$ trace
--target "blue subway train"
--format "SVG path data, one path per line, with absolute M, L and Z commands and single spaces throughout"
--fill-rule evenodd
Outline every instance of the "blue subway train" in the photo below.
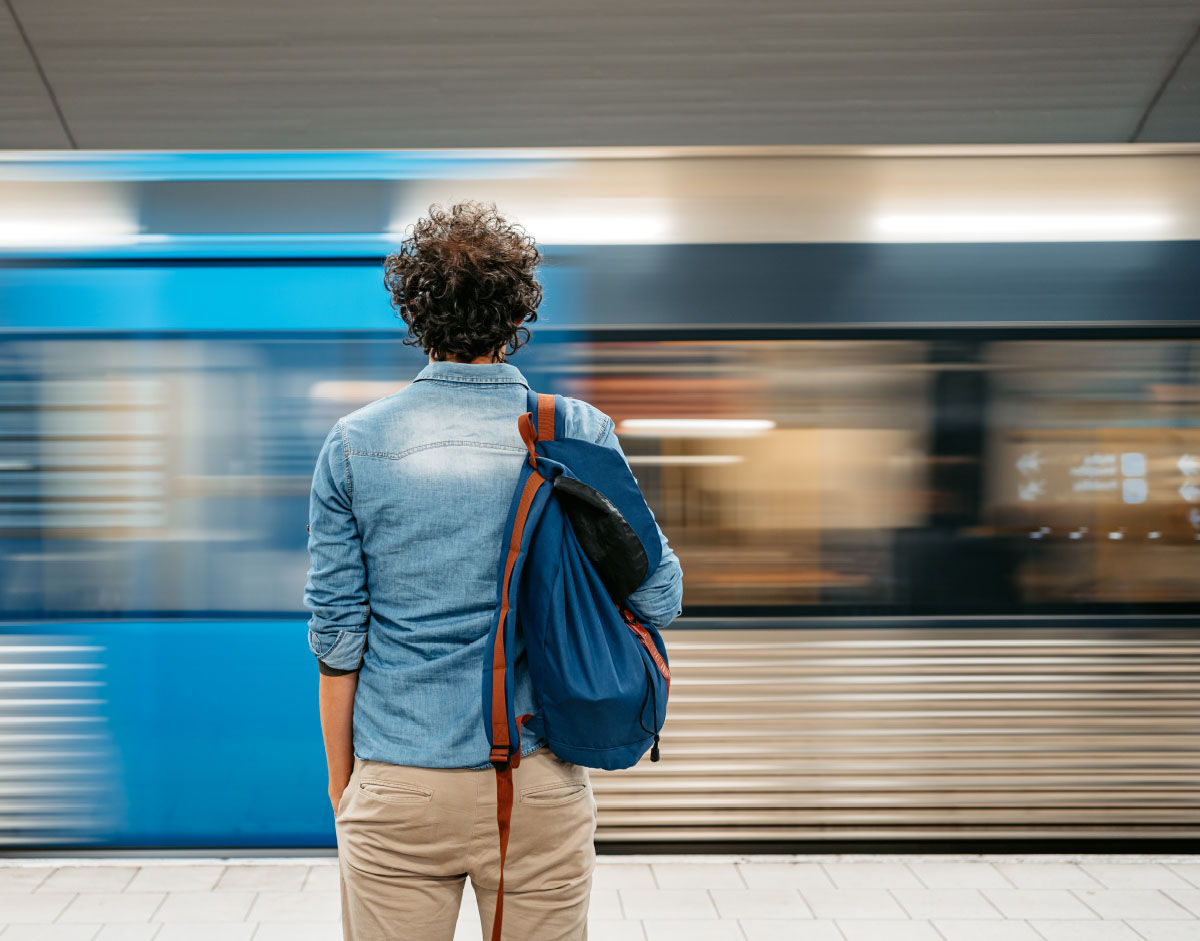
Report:
M 614 417 L 623 448 L 684 569 L 684 614 L 665 633 L 674 679 L 660 762 L 594 775 L 601 844 L 610 849 L 1152 840 L 1182 846 L 1200 835 L 1200 305 L 1200 149 L 1153 145 L 1121 147 L 652 149 L 321 153 L 0 153 L 0 573 L 0 852 L 330 848 L 334 842 L 303 597 L 309 486 L 318 446 L 337 417 L 404 386 L 425 363 L 387 302 L 382 259 L 427 206 L 469 197 L 494 202 L 542 243 L 544 306 L 515 362 L 537 390 L 581 396 Z

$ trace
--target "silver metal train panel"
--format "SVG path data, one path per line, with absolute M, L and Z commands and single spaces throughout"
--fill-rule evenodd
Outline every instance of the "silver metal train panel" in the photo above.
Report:
M 670 630 L 666 635 L 674 675 L 660 761 L 623 772 L 592 772 L 601 814 L 597 839 L 610 841 L 1057 838 L 1196 838 L 1200 833 L 1200 639 L 1193 630 L 1105 628 L 1103 619 L 1078 628 L 993 628 L 982 618 L 979 627 L 785 630 Z

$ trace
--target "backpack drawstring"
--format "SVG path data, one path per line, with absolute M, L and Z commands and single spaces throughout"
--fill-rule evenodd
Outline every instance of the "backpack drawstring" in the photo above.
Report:
M 654 736 L 654 740 L 650 754 L 650 761 L 656 761 L 660 760 L 659 739 L 659 731 L 647 728 L 642 720 L 645 709 L 647 698 L 652 699 L 653 703 L 652 721 L 657 725 L 657 705 L 653 679 L 648 666 L 643 658 L 643 664 L 647 681 L 647 691 L 644 695 L 642 704 L 639 714 L 639 723 L 645 732 Z

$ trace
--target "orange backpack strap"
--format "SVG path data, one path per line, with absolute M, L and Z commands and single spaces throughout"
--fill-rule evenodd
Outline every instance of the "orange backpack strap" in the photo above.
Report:
M 536 472 L 537 467 L 535 442 L 554 440 L 555 422 L 553 394 L 539 394 L 537 396 L 537 433 L 533 428 L 533 416 L 531 412 L 525 412 L 518 419 L 518 427 L 523 441 L 529 452 L 529 462 Z
M 533 716 L 529 712 L 518 717 L 517 722 L 517 749 L 510 762 L 506 762 L 503 768 L 493 762 L 496 769 L 497 795 L 497 818 L 500 842 L 500 866 L 492 933 L 491 937 L 492 941 L 501 941 L 502 935 L 504 891 L 504 871 L 511 824 L 511 816 L 513 800 L 513 789 L 512 770 L 520 765 L 520 728 L 525 721 Z
M 504 641 L 505 627 L 511 605 L 511 578 L 513 569 L 520 552 L 523 534 L 535 493 L 545 480 L 535 469 L 528 477 L 520 499 L 507 554 L 501 594 L 500 627 L 495 636 L 492 663 L 492 700 L 491 704 L 492 746 L 489 759 L 497 768 L 507 763 L 509 756 L 509 719 L 507 707 L 506 682 L 507 661 Z
M 538 441 L 550 441 L 555 439 L 555 402 L 553 394 L 545 394 L 539 393 L 537 397 L 538 403 Z
M 493 745 L 489 758 L 496 772 L 497 796 L 497 817 L 500 845 L 500 868 L 491 941 L 501 941 L 502 935 L 504 888 L 504 871 L 510 832 L 513 797 L 512 770 L 519 767 L 521 755 L 520 736 L 522 724 L 533 716 L 529 713 L 520 715 L 516 722 L 516 750 L 509 756 L 508 716 L 505 689 L 506 656 L 504 646 L 504 628 L 510 607 L 511 573 L 520 550 L 524 529 L 534 494 L 545 480 L 536 469 L 535 441 L 554 440 L 555 422 L 555 400 L 553 394 L 538 393 L 537 435 L 534 439 L 530 412 L 520 415 L 518 426 L 530 453 L 529 459 L 534 468 L 527 481 L 521 497 L 510 541 L 502 590 L 500 624 L 493 653 L 492 674 L 492 717 Z

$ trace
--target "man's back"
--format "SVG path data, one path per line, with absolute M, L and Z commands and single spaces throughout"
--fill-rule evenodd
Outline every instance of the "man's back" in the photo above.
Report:
M 480 688 L 486 641 L 498 599 L 497 569 L 504 525 L 522 462 L 528 453 L 517 429 L 517 416 L 526 410 L 527 380 L 509 363 L 442 362 L 427 364 L 408 387 L 342 417 L 325 440 L 315 471 L 310 512 L 310 571 L 304 599 L 311 612 L 309 645 L 327 673 L 361 667 L 354 707 L 354 751 L 358 757 L 425 767 L 490 767 L 481 711 Z M 628 601 L 639 614 L 661 628 L 680 613 L 683 573 L 661 530 L 663 561 Z M 581 400 L 563 396 L 567 434 L 620 449 L 609 416 Z M 518 712 L 533 712 L 535 702 L 519 634 L 514 652 L 515 706 Z M 522 743 L 523 755 L 545 743 L 537 739 Z

